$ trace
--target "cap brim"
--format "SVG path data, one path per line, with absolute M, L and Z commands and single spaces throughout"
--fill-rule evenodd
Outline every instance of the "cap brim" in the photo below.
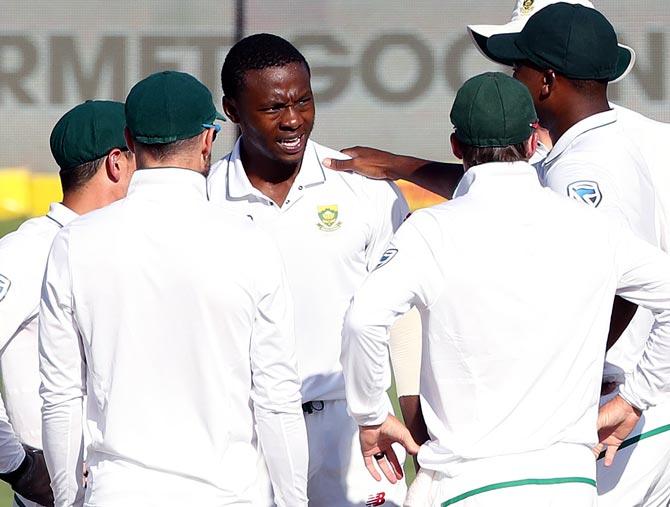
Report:
M 220 120 L 226 122 L 227 122 L 226 116 L 222 114 L 217 111 L 215 113 L 215 120 Z
M 507 34 L 500 34 L 489 37 L 486 42 L 487 56 L 492 60 L 503 65 L 510 66 L 517 62 L 523 61 L 527 59 L 526 55 L 519 50 L 515 43 L 518 33 L 509 33 Z
M 610 81 L 610 83 L 615 83 L 626 77 L 632 69 L 636 60 L 636 52 L 630 47 L 622 44 L 618 44 L 619 53 L 617 63 L 616 74 Z
M 482 55 L 490 60 L 495 61 L 487 50 L 487 41 L 491 36 L 503 34 L 518 33 L 522 30 L 526 20 L 518 19 L 503 25 L 468 25 L 467 29 L 470 36 L 475 45 Z

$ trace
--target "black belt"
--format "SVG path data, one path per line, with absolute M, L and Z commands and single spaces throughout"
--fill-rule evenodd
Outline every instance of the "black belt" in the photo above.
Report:
M 324 406 L 324 401 L 318 400 L 313 401 L 309 401 L 302 404 L 302 409 L 305 414 L 311 414 L 316 411 L 319 412 L 323 410 Z

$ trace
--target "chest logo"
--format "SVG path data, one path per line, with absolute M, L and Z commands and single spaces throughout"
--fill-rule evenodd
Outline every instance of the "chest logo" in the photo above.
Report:
M 534 0 L 524 0 L 522 4 L 521 12 L 525 15 L 530 13 L 533 10 L 534 6 Z
M 5 276 L 0 274 L 0 301 L 2 301 L 5 297 L 9 291 L 11 285 L 11 281 L 6 277 Z
M 385 251 L 382 255 L 379 261 L 379 262 L 375 268 L 375 270 L 378 269 L 386 264 L 391 261 L 393 257 L 397 254 L 398 250 L 394 248 L 390 248 Z
M 602 194 L 598 185 L 595 181 L 582 180 L 571 183 L 567 186 L 567 195 L 571 198 L 595 208 L 602 202 Z
M 316 224 L 320 230 L 328 232 L 336 230 L 340 228 L 343 222 L 338 221 L 338 205 L 332 204 L 330 205 L 325 205 L 317 206 L 317 215 L 319 219 L 319 223 Z

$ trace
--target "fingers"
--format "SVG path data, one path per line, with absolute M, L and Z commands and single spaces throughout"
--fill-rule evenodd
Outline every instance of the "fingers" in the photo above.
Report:
M 353 148 L 348 148 L 341 150 L 342 153 L 352 158 L 355 158 L 359 156 L 359 154 L 358 147 L 351 147 Z
M 395 475 L 395 477 L 399 480 L 403 478 L 403 473 L 402 466 L 399 461 L 392 447 L 390 447 L 386 452 L 387 458 Z
M 374 460 L 372 456 L 364 456 L 364 459 L 365 465 L 368 471 L 371 475 L 376 481 L 381 481 L 381 477 L 374 463 L 375 460 Z
M 608 445 L 606 450 L 604 463 L 606 467 L 609 467 L 613 462 L 616 452 L 618 451 L 619 445 Z
M 342 171 L 352 171 L 357 167 L 353 159 L 342 160 L 330 158 L 325 158 L 322 162 L 325 167 L 335 170 Z
M 398 478 L 390 463 L 388 458 L 389 456 L 388 454 L 385 458 L 380 460 L 376 460 L 379 467 L 384 475 L 391 484 L 395 484 L 398 480 Z M 394 457 L 396 456 L 391 449 L 387 453 L 393 453 Z M 397 464 L 397 456 L 395 460 Z M 402 475 L 399 477 L 402 478 Z
M 599 443 L 592 447 L 591 449 L 596 459 L 598 459 L 600 455 L 605 448 L 605 444 Z

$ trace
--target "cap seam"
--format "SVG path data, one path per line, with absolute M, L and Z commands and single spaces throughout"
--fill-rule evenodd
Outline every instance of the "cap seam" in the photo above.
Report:
M 470 133 L 469 137 L 471 142 L 474 141 L 474 138 L 472 130 L 472 117 L 477 98 L 484 84 L 483 80 L 476 89 L 471 102 L 468 113 L 468 129 Z
M 566 39 L 566 44 L 564 50 L 562 66 L 563 68 L 567 68 L 568 53 L 572 36 L 572 32 L 574 27 L 574 20 L 577 10 L 574 6 L 571 10 L 572 17 L 570 21 L 567 40 Z
M 500 89 L 498 79 L 494 77 L 494 83 L 497 91 L 498 97 L 497 97 L 500 103 L 502 113 L 503 121 L 503 138 L 507 138 L 507 125 L 506 112 L 505 105 L 502 99 L 502 92 Z

